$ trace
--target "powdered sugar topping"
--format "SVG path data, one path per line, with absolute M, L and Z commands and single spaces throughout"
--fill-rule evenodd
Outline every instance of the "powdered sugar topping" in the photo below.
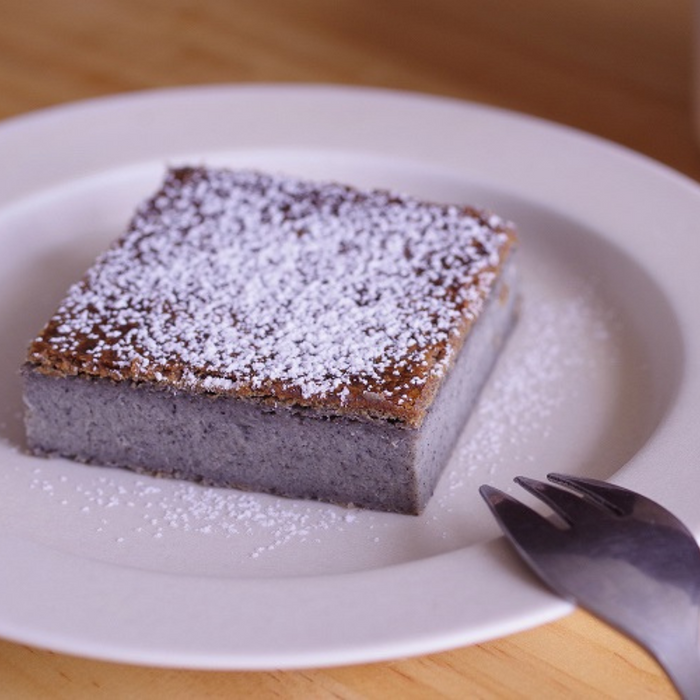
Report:
M 429 379 L 443 372 L 452 350 L 490 291 L 504 249 L 510 244 L 512 235 L 499 217 L 453 206 L 424 203 L 410 197 L 382 191 L 362 191 L 335 184 L 320 185 L 293 178 L 243 171 L 187 168 L 170 171 L 160 192 L 139 209 L 123 239 L 99 258 L 84 280 L 73 286 L 58 312 L 33 348 L 33 362 L 69 356 L 71 370 L 125 379 L 165 381 L 196 390 L 296 399 L 331 398 L 342 407 L 359 395 L 409 405 L 416 402 Z

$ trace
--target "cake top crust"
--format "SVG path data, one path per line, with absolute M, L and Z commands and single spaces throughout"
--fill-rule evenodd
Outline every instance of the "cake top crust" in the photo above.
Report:
M 96 260 L 83 279 L 71 287 L 58 310 L 29 348 L 27 360 L 45 374 L 89 376 L 154 383 L 180 390 L 222 394 L 328 410 L 329 414 L 369 415 L 419 425 L 454 357 L 479 314 L 516 239 L 513 227 L 494 215 L 471 208 L 423 202 L 403 194 L 245 171 L 199 167 L 170 168 L 159 191 L 140 206 L 123 236 Z

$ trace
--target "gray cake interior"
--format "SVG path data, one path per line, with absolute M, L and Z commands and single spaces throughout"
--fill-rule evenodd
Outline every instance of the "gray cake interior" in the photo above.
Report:
M 325 414 L 317 410 L 207 394 L 192 394 L 148 385 L 82 377 L 55 377 L 40 373 L 30 365 L 23 367 L 28 445 L 35 454 L 58 455 L 105 466 L 124 467 L 139 472 L 176 477 L 221 487 L 231 487 L 415 515 L 424 509 L 515 319 L 518 304 L 513 264 L 508 261 L 499 282 L 419 428 L 410 428 L 399 422 Z

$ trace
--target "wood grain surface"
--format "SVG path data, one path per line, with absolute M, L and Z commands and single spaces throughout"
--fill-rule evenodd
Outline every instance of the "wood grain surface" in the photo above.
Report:
M 463 98 L 533 114 L 593 133 L 648 155 L 696 179 L 700 179 L 700 159 L 694 137 L 691 105 L 692 7 L 690 0 L 345 0 L 256 0 L 0 0 L 0 119 L 79 99 L 161 86 L 242 82 L 315 82 L 389 87 Z M 635 645 L 580 611 L 562 620 L 499 640 L 430 656 L 371 665 L 292 672 L 199 672 L 136 667 L 79 659 L 0 640 L 0 698 L 379 698 L 675 698 L 672 688 L 655 663 Z

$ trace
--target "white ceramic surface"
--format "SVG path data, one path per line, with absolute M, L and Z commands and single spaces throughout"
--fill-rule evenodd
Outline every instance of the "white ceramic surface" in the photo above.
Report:
M 381 660 L 477 642 L 552 620 L 571 609 L 542 589 L 514 560 L 476 491 L 484 481 L 509 489 L 514 474 L 541 476 L 553 470 L 613 479 L 661 500 L 699 532 L 698 424 L 700 325 L 694 300 L 700 299 L 700 190 L 690 181 L 647 159 L 581 133 L 527 117 L 447 99 L 384 91 L 316 86 L 215 86 L 128 95 L 71 105 L 7 121 L 0 128 L 4 173 L 0 189 L 0 636 L 90 657 L 158 665 L 224 669 L 289 668 Z M 484 205 L 520 225 L 524 304 L 522 317 L 426 513 L 418 518 L 371 513 L 192 486 L 57 460 L 34 459 L 22 453 L 21 390 L 17 373 L 27 343 L 96 254 L 121 232 L 134 205 L 155 188 L 167 164 L 226 164 L 398 189 L 433 199 Z

